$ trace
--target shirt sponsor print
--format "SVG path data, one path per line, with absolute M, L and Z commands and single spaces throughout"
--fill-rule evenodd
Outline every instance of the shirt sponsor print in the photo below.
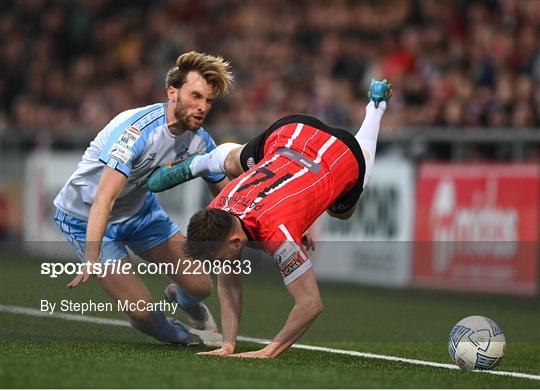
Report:
M 291 261 L 296 257 L 298 252 L 295 246 L 291 242 L 285 241 L 276 251 L 274 254 L 274 258 L 278 264 L 280 268 L 287 264 Z
M 134 153 L 127 148 L 117 143 L 115 143 L 111 148 L 110 152 L 109 153 L 109 158 L 112 158 L 120 162 L 120 163 L 125 165 L 133 157 Z
M 140 138 L 141 134 L 139 130 L 132 126 L 130 126 L 123 131 L 118 140 L 119 144 L 124 146 L 128 148 L 132 148 L 139 138 Z

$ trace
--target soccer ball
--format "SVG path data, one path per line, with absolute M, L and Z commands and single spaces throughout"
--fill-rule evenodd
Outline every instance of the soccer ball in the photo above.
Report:
M 453 361 L 461 368 L 469 371 L 476 370 L 489 370 L 495 368 L 501 361 L 504 355 L 506 347 L 506 341 L 502 329 L 491 319 L 481 316 L 471 316 L 461 320 L 452 328 L 448 343 L 449 353 Z

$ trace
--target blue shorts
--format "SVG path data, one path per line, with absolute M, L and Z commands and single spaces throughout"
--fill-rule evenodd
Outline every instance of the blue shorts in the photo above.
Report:
M 177 225 L 173 222 L 160 205 L 156 197 L 152 195 L 148 197 L 140 210 L 133 216 L 125 221 L 107 226 L 102 242 L 100 260 L 103 264 L 110 259 L 120 260 L 128 256 L 126 246 L 138 254 L 154 247 L 168 240 L 180 230 Z M 57 209 L 55 215 L 54 220 L 74 248 L 80 260 L 84 262 L 87 221 L 76 218 Z

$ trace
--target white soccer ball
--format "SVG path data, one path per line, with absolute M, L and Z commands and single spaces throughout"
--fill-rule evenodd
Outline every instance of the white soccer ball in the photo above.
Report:
M 504 355 L 506 347 L 506 340 L 502 330 L 494 320 L 481 316 L 471 316 L 461 320 L 452 328 L 448 343 L 449 353 L 453 361 L 461 368 L 469 371 L 476 370 L 487 370 L 494 369 L 501 361 Z

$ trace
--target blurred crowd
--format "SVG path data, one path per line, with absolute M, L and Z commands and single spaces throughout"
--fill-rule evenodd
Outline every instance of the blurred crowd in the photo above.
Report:
M 232 63 L 236 86 L 229 96 L 217 102 L 208 120 L 208 127 L 219 136 L 220 127 L 267 125 L 282 115 L 297 112 L 314 114 L 329 123 L 352 128 L 359 126 L 363 117 L 370 78 L 387 78 L 394 86 L 393 108 L 385 116 L 385 131 L 421 126 L 480 127 L 540 127 L 540 0 L 491 0 L 487 1 L 401 0 L 362 1 L 358 0 L 208 0 L 85 1 L 5 0 L 0 3 L 1 128 L 5 132 L 50 133 L 60 137 L 89 137 L 96 133 L 120 111 L 165 100 L 164 76 L 179 54 L 192 50 L 221 55 Z

